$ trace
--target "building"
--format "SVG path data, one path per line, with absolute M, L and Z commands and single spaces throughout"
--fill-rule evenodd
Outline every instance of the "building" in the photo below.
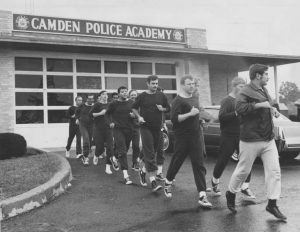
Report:
M 85 20 L 71 19 L 18 14 L 6 11 L 0 11 L 0 108 L 0 132 L 13 132 L 21 134 L 25 137 L 29 145 L 40 147 L 60 147 L 65 146 L 68 126 L 65 112 L 69 105 L 72 105 L 76 96 L 88 93 L 98 93 L 100 89 L 106 89 L 113 93 L 121 84 L 140 91 L 146 89 L 145 78 L 151 74 L 157 74 L 160 78 L 159 84 L 164 88 L 167 95 L 170 100 L 175 96 L 179 85 L 179 77 L 185 74 L 190 74 L 199 79 L 201 84 L 200 99 L 202 105 L 219 104 L 220 100 L 230 91 L 230 81 L 238 72 L 247 70 L 251 63 L 262 63 L 273 66 L 300 61 L 300 57 L 229 52 L 209 50 L 206 43 L 206 31 L 202 29 L 188 28 L 183 29 Z

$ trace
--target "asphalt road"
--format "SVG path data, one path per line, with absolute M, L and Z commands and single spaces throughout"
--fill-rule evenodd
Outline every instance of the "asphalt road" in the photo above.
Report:
M 236 163 L 230 162 L 223 175 L 221 182 L 222 196 L 215 196 L 211 193 L 207 194 L 214 207 L 210 210 L 205 210 L 197 206 L 197 193 L 192 172 L 190 161 L 186 160 L 176 178 L 172 200 L 166 199 L 163 192 L 152 193 L 149 187 L 140 187 L 137 172 L 129 171 L 134 184 L 129 187 L 122 182 L 122 175 L 120 171 L 109 176 L 104 173 L 104 160 L 97 166 L 84 167 L 78 160 L 68 159 L 72 167 L 74 179 L 67 193 L 41 208 L 2 222 L 2 232 L 51 232 L 82 232 L 117 231 L 128 232 L 169 231 L 244 231 L 274 231 L 287 232 L 300 231 L 300 160 L 282 164 L 282 197 L 279 203 L 280 208 L 288 217 L 287 222 L 279 221 L 265 211 L 266 201 L 262 164 L 256 163 L 253 168 L 251 188 L 258 198 L 254 201 L 248 201 L 239 193 L 237 197 L 237 208 L 238 212 L 235 216 L 228 211 L 224 194 L 231 174 Z M 207 160 L 207 182 L 209 183 L 216 158 L 211 156 Z M 166 155 L 166 165 L 170 160 L 170 155 Z

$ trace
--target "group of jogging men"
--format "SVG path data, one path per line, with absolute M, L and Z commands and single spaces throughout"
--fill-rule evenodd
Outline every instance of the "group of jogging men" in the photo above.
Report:
M 199 97 L 195 92 L 195 80 L 190 74 L 180 78 L 180 91 L 170 105 L 164 93 L 158 90 L 158 76 L 150 75 L 146 82 L 148 89 L 140 94 L 135 90 L 128 91 L 127 87 L 122 86 L 118 88 L 117 98 L 108 104 L 108 92 L 103 90 L 99 93 L 97 102 L 93 105 L 93 95 L 89 95 L 83 105 L 81 96 L 76 98 L 77 107 L 70 107 L 69 112 L 71 118 L 68 143 L 65 156 L 69 157 L 70 146 L 76 133 L 77 143 L 76 148 L 77 158 L 81 158 L 84 165 L 89 165 L 89 156 L 93 137 L 96 148 L 92 163 L 96 165 L 106 149 L 106 174 L 112 174 L 111 167 L 115 170 L 123 170 L 124 184 L 132 184 L 128 171 L 127 153 L 132 140 L 133 160 L 132 169 L 139 172 L 141 186 L 147 186 L 146 176 L 148 176 L 153 191 L 163 190 L 166 198 L 172 198 L 172 185 L 178 172 L 187 156 L 190 158 L 195 181 L 199 195 L 198 204 L 205 208 L 213 208 L 207 197 L 206 172 L 204 162 L 205 152 L 202 133 L 200 112 L 204 110 L 199 105 Z M 281 186 L 281 180 L 278 153 L 274 140 L 273 127 L 273 117 L 278 117 L 279 113 L 271 104 L 271 99 L 265 87 L 268 81 L 268 67 L 260 64 L 254 64 L 249 68 L 250 83 L 246 84 L 243 78 L 237 77 L 232 80 L 232 91 L 221 103 L 219 117 L 221 133 L 220 153 L 211 178 L 212 192 L 217 195 L 222 195 L 219 186 L 220 178 L 232 154 L 238 152 L 239 161 L 232 175 L 225 195 L 228 209 L 236 214 L 235 201 L 236 193 L 241 192 L 249 198 L 256 199 L 249 187 L 252 165 L 257 157 L 261 157 L 264 167 L 268 201 L 266 210 L 279 219 L 286 220 L 286 216 L 281 213 L 276 203 L 280 196 Z M 174 133 L 174 151 L 164 179 L 163 173 L 162 130 L 164 114 L 169 111 Z M 80 138 L 80 133 L 83 140 L 83 150 L 81 153 Z M 139 147 L 140 137 L 142 144 L 142 150 L 140 153 Z M 163 186 L 158 183 L 163 182 Z

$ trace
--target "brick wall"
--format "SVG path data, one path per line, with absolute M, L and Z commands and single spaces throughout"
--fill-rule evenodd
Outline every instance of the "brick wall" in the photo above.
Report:
M 11 35 L 12 33 L 12 25 L 13 17 L 12 12 L 6 11 L 1 11 L 0 9 L 0 35 Z
M 206 31 L 205 29 L 187 28 L 185 30 L 187 45 L 190 48 L 200 48 L 207 49 L 207 42 L 206 35 Z
M 13 77 L 14 63 L 13 56 L 11 51 L 7 49 L 1 49 L 0 47 L 0 55 L 1 53 L 0 60 L 0 100 L 1 98 L 0 105 L 0 132 L 13 132 L 14 130 L 14 75 Z

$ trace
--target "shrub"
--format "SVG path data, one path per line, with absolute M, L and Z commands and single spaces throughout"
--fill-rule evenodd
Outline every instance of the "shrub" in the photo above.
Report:
M 27 145 L 26 141 L 24 137 L 18 134 L 12 133 L 0 133 L 0 160 L 6 159 L 14 157 L 20 157 L 25 155 L 27 151 Z

